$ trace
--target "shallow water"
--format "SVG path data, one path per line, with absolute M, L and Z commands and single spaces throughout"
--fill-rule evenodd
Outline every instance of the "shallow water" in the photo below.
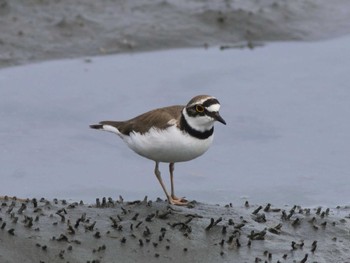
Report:
M 98 196 L 117 196 L 121 194 L 126 199 L 139 199 L 146 195 L 150 198 L 163 197 L 162 191 L 153 173 L 153 162 L 139 157 L 126 147 L 117 136 L 89 129 L 88 125 L 106 119 L 124 120 L 153 108 L 175 104 L 186 104 L 191 97 L 198 94 L 208 94 L 216 96 L 222 104 L 221 113 L 227 123 L 226 127 L 218 123 L 215 128 L 215 139 L 213 145 L 205 155 L 191 162 L 176 164 L 175 169 L 175 182 L 178 195 L 210 203 L 244 202 L 241 198 L 260 203 L 269 202 L 275 204 L 330 205 L 349 204 L 350 164 L 350 124 L 348 120 L 350 113 L 350 36 L 329 41 L 308 43 L 276 43 L 252 50 L 246 49 L 233 49 L 222 51 L 218 49 L 188 49 L 99 57 L 89 59 L 61 60 L 5 69 L 0 70 L 0 150 L 1 176 L 0 193 L 25 197 L 56 197 L 91 202 Z M 163 164 L 161 168 L 164 179 L 168 182 L 167 166 Z

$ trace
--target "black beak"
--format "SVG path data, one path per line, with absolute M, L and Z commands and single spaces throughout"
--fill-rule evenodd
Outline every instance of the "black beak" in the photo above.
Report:
M 214 115 L 214 119 L 220 122 L 225 125 L 226 125 L 226 123 L 224 119 L 220 116 L 219 112 L 216 112 Z

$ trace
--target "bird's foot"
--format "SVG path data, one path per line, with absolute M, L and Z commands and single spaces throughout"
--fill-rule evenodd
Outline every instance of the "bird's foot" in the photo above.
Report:
M 170 204 L 181 206 L 184 206 L 188 204 L 188 201 L 184 198 L 179 198 L 175 196 L 173 196 L 168 199 L 168 200 Z

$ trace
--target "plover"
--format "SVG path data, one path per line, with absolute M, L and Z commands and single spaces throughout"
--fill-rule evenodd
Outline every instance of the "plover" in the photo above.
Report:
M 174 170 L 174 164 L 178 162 L 182 162 L 191 160 L 200 156 L 207 151 L 213 140 L 214 122 L 217 121 L 226 124 L 225 120 L 219 115 L 220 104 L 218 100 L 214 97 L 206 95 L 200 95 L 191 99 L 186 106 L 182 105 L 178 105 L 155 109 L 145 113 L 126 121 L 102 121 L 98 124 L 90 125 L 91 128 L 111 132 L 116 134 L 136 153 L 155 162 L 155 167 L 154 172 L 170 204 L 181 205 L 187 205 L 187 199 L 175 197 L 173 176 Z M 169 167 L 171 187 L 171 193 L 168 192 L 163 182 L 159 168 L 159 162 L 169 163 Z

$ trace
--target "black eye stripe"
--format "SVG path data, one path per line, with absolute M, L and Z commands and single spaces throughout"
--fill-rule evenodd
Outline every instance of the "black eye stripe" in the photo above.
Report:
M 209 99 L 205 101 L 202 105 L 205 107 L 209 107 L 214 104 L 220 104 L 218 100 L 214 98 L 210 99 Z
M 200 112 L 196 111 L 196 105 L 192 106 L 191 108 L 187 108 L 186 111 L 188 115 L 192 117 L 199 116 L 203 116 L 208 115 L 206 116 L 214 117 L 216 113 L 217 112 L 212 112 L 208 111 L 205 107 L 203 112 Z
M 205 101 L 201 104 L 196 104 L 186 108 L 187 114 L 192 117 L 198 116 L 202 116 L 206 115 L 211 117 L 215 116 L 215 112 L 211 112 L 206 109 L 213 105 L 218 104 L 220 105 L 219 101 L 215 98 L 212 98 Z M 202 106 L 204 109 L 204 111 L 200 112 L 196 110 L 197 105 L 198 106 Z
M 209 116 L 214 118 L 214 117 L 216 113 L 217 112 L 212 112 L 205 110 L 205 115 Z
M 196 105 L 195 108 L 198 113 L 201 113 L 205 111 L 205 108 L 201 105 Z

